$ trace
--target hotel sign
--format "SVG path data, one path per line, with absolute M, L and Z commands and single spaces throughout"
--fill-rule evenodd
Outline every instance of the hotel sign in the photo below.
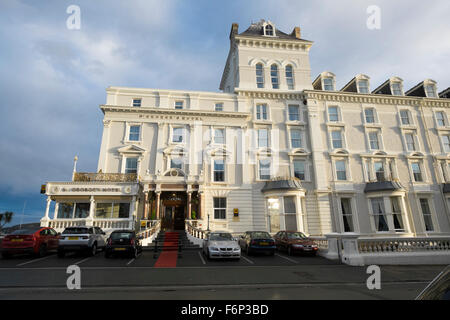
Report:
M 61 191 L 64 192 L 121 192 L 121 188 L 97 188 L 99 187 L 92 188 L 94 187 L 91 187 L 87 188 L 61 188 Z

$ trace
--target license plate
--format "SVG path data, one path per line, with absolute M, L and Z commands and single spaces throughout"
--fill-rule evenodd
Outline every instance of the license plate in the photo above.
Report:
M 23 242 L 23 239 L 11 239 L 11 242 Z
M 68 237 L 68 240 L 79 240 L 79 237 Z
M 266 246 L 270 244 L 267 242 L 260 242 L 259 244 L 262 246 Z
M 123 248 L 116 248 L 113 250 L 118 251 L 124 251 L 127 249 Z
M 303 250 L 307 251 L 311 251 L 313 249 L 311 248 L 306 248 Z

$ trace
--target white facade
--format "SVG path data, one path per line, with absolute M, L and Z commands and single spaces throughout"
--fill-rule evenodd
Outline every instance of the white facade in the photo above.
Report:
M 41 223 L 59 228 L 71 224 L 93 224 L 109 228 L 141 228 L 140 221 L 159 220 L 165 228 L 184 228 L 184 220 L 193 220 L 200 229 L 225 230 L 238 233 L 250 230 L 266 230 L 273 233 L 284 229 L 297 230 L 316 237 L 331 233 L 345 233 L 371 237 L 417 237 L 450 235 L 450 188 L 446 189 L 450 179 L 450 125 L 447 114 L 450 100 L 433 96 L 433 87 L 437 93 L 436 82 L 426 81 L 405 93 L 400 78 L 391 78 L 388 83 L 391 95 L 378 88 L 371 93 L 369 76 L 358 75 L 339 92 L 335 87 L 334 73 L 324 72 L 311 83 L 309 52 L 312 42 L 301 39 L 300 28 L 295 28 L 291 34 L 282 33 L 269 21 L 261 21 L 240 34 L 236 23 L 232 25 L 230 36 L 230 49 L 220 86 L 223 93 L 115 87 L 107 88 L 106 104 L 99 106 L 104 114 L 104 127 L 97 170 L 100 174 L 74 173 L 74 182 L 47 183 L 48 202 L 56 201 L 54 216 L 48 210 Z M 72 207 L 72 215 L 60 213 L 61 202 L 69 212 Z M 79 206 L 84 210 L 77 214 L 77 202 L 89 204 Z

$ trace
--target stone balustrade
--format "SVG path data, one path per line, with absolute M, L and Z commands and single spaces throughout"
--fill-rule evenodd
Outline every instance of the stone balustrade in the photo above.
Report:
M 133 182 L 137 181 L 137 174 L 133 173 L 93 173 L 79 172 L 75 172 L 73 177 L 73 181 L 78 182 L 102 181 L 109 182 Z

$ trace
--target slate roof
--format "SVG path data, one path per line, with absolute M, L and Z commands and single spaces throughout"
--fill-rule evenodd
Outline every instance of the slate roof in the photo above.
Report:
M 371 182 L 366 184 L 364 191 L 364 193 L 376 192 L 385 191 L 394 191 L 403 189 L 402 185 L 398 182 L 394 181 L 380 181 L 376 182 Z
M 302 186 L 300 181 L 296 180 L 276 180 L 272 181 L 267 181 L 261 191 L 264 192 L 274 190 L 295 190 L 302 189 Z
M 275 27 L 274 28 L 275 32 L 275 36 L 264 36 L 263 26 L 264 20 L 261 20 L 260 22 L 254 23 L 251 24 L 248 29 L 238 35 L 242 36 L 247 36 L 265 38 L 263 39 L 272 38 L 276 39 L 293 40 L 303 41 L 312 42 L 304 39 L 300 39 L 296 38 L 294 34 L 288 34 L 283 32 Z

